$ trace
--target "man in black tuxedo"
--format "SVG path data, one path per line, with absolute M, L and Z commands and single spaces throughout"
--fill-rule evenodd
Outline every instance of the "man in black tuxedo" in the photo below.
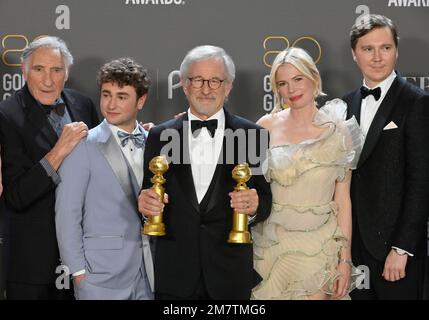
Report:
M 9 219 L 7 268 L 8 272 L 7 277 L 6 294 L 8 299 L 58 299 L 70 297 L 69 290 L 60 290 L 55 284 L 56 278 L 62 274 L 57 268 L 60 264 L 55 228 L 55 189 L 60 180 L 57 171 L 63 160 L 73 149 L 79 141 L 87 135 L 87 131 L 99 123 L 97 112 L 91 100 L 72 90 L 64 88 L 73 59 L 66 45 L 61 39 L 54 37 L 45 37 L 32 42 L 22 53 L 22 71 L 27 84 L 10 98 L 0 103 L 0 138 L 4 192 L 3 194 Z
M 425 258 L 427 253 L 427 221 L 429 210 L 429 151 L 426 144 L 429 139 L 429 95 L 422 90 L 406 82 L 394 68 L 398 57 L 398 37 L 396 28 L 390 19 L 380 15 L 371 14 L 356 23 L 351 29 L 351 43 L 353 58 L 363 74 L 363 87 L 345 96 L 344 100 L 349 104 L 349 116 L 355 116 L 358 120 L 365 136 L 365 142 L 357 168 L 353 173 L 351 188 L 353 212 L 353 234 L 352 253 L 354 265 L 366 265 L 370 272 L 370 288 L 353 290 L 352 299 L 418 299 L 422 297 Z
M 235 74 L 234 63 L 222 48 L 211 46 L 202 46 L 192 49 L 184 58 L 180 70 L 181 83 L 190 106 L 186 114 L 151 129 L 146 143 L 144 160 L 145 166 L 143 189 L 139 197 L 139 211 L 147 217 L 159 214 L 164 205 L 150 187 L 152 174 L 148 169 L 148 163 L 154 157 L 168 152 L 171 159 L 170 167 L 164 176 L 166 180 L 165 188 L 169 198 L 165 200 L 164 217 L 167 235 L 157 238 L 154 262 L 156 299 L 249 299 L 252 288 L 261 280 L 253 267 L 252 244 L 227 244 L 229 232 L 232 228 L 233 208 L 249 216 L 252 223 L 262 221 L 269 216 L 271 205 L 271 194 L 269 185 L 261 175 L 254 175 L 248 183 L 249 191 L 231 192 L 236 184 L 231 174 L 235 165 L 245 161 L 254 166 L 260 165 L 251 159 L 252 148 L 258 155 L 264 155 L 268 146 L 268 133 L 252 122 L 230 114 L 224 107 L 224 103 L 231 89 Z M 235 134 L 237 139 L 230 138 Z

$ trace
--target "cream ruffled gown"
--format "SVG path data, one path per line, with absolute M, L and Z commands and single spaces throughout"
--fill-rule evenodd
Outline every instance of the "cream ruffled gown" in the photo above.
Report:
M 355 168 L 363 143 L 363 137 L 355 118 L 346 121 L 346 105 L 341 99 L 334 99 L 318 110 L 313 121 L 314 125 L 326 129 L 319 138 L 308 140 L 298 144 L 292 144 L 271 147 L 265 164 L 264 173 L 266 178 L 271 184 L 273 199 L 273 207 L 269 218 L 252 229 L 254 244 L 254 265 L 257 272 L 262 276 L 263 281 L 252 290 L 252 299 L 303 299 L 321 290 L 329 294 L 332 293 L 332 286 L 338 275 L 336 268 L 341 247 L 348 245 L 337 223 L 337 206 L 333 199 L 336 181 L 342 181 L 345 177 L 347 170 Z

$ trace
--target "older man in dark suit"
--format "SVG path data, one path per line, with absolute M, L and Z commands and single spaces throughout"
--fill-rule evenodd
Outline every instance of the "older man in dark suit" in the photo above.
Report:
M 75 91 L 64 88 L 73 59 L 66 45 L 61 39 L 54 37 L 45 37 L 32 42 L 22 53 L 22 71 L 27 84 L 7 100 L 0 103 L 0 137 L 4 191 L 3 195 L 6 203 L 6 210 L 9 214 L 9 236 L 7 240 L 8 249 L 7 265 L 8 269 L 6 294 L 8 299 L 57 299 L 68 296 L 54 284 L 58 275 L 55 271 L 60 264 L 55 228 L 55 189 L 59 182 L 58 169 L 64 159 L 87 133 L 88 129 L 93 127 L 99 123 L 97 112 L 91 100 Z

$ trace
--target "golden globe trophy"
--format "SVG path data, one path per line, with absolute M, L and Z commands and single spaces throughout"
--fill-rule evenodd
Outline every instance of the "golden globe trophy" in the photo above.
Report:
M 149 163 L 149 170 L 155 175 L 150 179 L 153 184 L 151 188 L 153 190 L 159 195 L 161 203 L 164 201 L 164 197 L 165 189 L 163 185 L 166 181 L 163 175 L 169 168 L 167 160 L 164 156 L 157 156 L 152 159 Z M 146 235 L 157 236 L 161 236 L 165 235 L 165 226 L 163 222 L 163 215 L 161 210 L 160 215 L 151 216 L 145 221 L 143 229 L 143 233 Z
M 248 244 L 252 243 L 250 231 L 249 233 L 248 228 L 248 216 L 249 215 L 237 212 L 234 208 L 233 215 L 233 224 L 232 229 L 229 234 L 228 243 L 244 244 Z M 234 189 L 235 191 L 248 190 L 246 183 L 252 176 L 251 171 L 247 163 L 243 163 L 235 166 L 232 172 L 232 178 L 238 183 Z

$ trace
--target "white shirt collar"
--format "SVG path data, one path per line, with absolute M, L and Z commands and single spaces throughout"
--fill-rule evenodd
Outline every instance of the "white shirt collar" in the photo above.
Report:
M 366 83 L 365 78 L 363 81 L 363 86 L 364 86 L 370 89 L 373 89 L 380 86 L 381 92 L 380 98 L 381 97 L 380 101 L 383 99 L 397 75 L 395 71 L 393 70 L 391 74 L 384 80 L 376 86 L 374 88 L 370 88 Z

